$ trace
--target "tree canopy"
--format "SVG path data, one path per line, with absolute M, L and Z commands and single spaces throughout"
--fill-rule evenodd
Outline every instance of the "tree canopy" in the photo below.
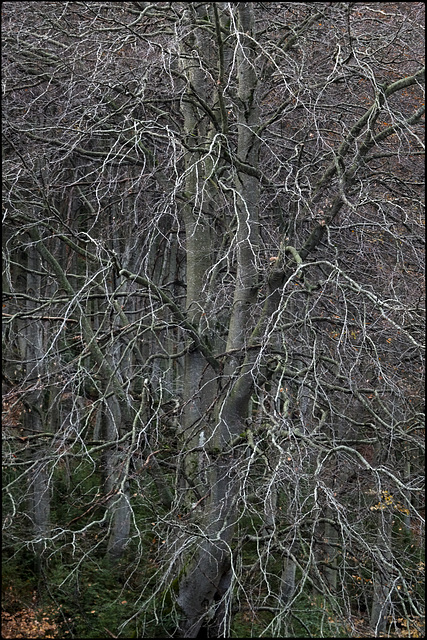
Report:
M 3 482 L 4 582 L 11 619 L 24 601 L 54 608 L 45 632 L 84 637 L 294 637 L 421 636 L 424 632 L 424 404 L 424 66 L 424 3 L 284 2 L 217 3 L 117 2 L 7 2 L 3 4 Z

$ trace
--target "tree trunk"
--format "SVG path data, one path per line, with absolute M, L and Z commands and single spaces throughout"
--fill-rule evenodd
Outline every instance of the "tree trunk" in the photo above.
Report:
M 379 531 L 377 541 L 377 548 L 384 560 L 383 565 L 376 569 L 374 577 L 374 591 L 371 611 L 370 624 L 374 631 L 376 637 L 386 631 L 387 617 L 389 613 L 391 603 L 390 596 L 391 578 L 389 572 L 388 566 L 391 556 L 391 545 L 392 513 L 386 509 L 379 512 Z
M 27 321 L 23 332 L 25 336 L 25 353 L 23 359 L 26 364 L 27 381 L 32 390 L 27 396 L 24 417 L 24 432 L 30 436 L 49 430 L 44 418 L 44 396 L 49 392 L 42 389 L 48 377 L 45 367 L 45 348 L 43 336 L 43 330 L 40 324 Z M 43 552 L 46 547 L 50 529 L 50 499 L 51 491 L 48 464 L 45 459 L 48 453 L 48 447 L 43 446 L 42 441 L 34 441 L 34 446 L 29 458 L 34 461 L 29 478 L 29 509 L 33 530 L 33 536 L 36 561 L 36 569 L 40 573 L 43 567 Z M 33 302 L 41 293 L 40 283 L 41 263 L 39 255 L 34 247 L 29 247 L 27 251 L 27 294 L 32 297 L 27 302 L 28 312 L 33 311 Z
M 205 536 L 195 560 L 181 582 L 177 601 L 184 615 L 181 630 L 182 637 L 196 637 L 216 597 L 222 602 L 227 596 L 224 590 L 231 581 L 228 575 L 230 564 L 230 545 L 236 519 L 236 510 L 239 493 L 239 482 L 233 462 L 233 457 L 227 450 L 229 443 L 245 429 L 254 381 L 252 374 L 252 355 L 243 360 L 240 354 L 230 356 L 224 368 L 224 376 L 236 379 L 225 400 L 218 404 L 216 425 L 206 449 L 209 453 L 210 463 L 208 478 L 210 493 L 205 512 Z M 235 185 L 236 192 L 235 213 L 237 220 L 236 244 L 237 258 L 237 269 L 233 305 L 230 316 L 227 346 L 227 351 L 238 351 L 246 345 L 250 334 L 250 310 L 256 299 L 257 291 L 257 266 L 259 187 L 259 179 L 243 170 L 237 173 Z M 255 131 L 259 116 L 256 93 L 257 79 L 253 64 L 255 53 L 252 41 L 242 35 L 242 41 L 237 56 L 239 81 L 238 92 L 239 101 L 237 154 L 239 159 L 251 167 L 257 167 L 258 162 L 259 144 Z M 246 3 L 240 3 L 237 10 L 239 31 L 249 36 L 253 27 L 253 7 Z M 226 612 L 223 606 L 216 605 L 210 615 L 216 618 L 213 626 L 225 633 L 227 628 Z

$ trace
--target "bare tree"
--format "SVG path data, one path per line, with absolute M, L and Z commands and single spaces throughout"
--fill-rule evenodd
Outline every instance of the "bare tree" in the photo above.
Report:
M 298 609 L 317 606 L 334 632 L 355 634 L 355 619 L 366 618 L 376 636 L 403 618 L 413 625 L 422 617 L 423 602 L 418 590 L 423 499 L 422 448 L 423 303 L 422 134 L 424 69 L 421 3 L 4 3 L 4 376 L 6 419 L 5 542 L 14 553 L 35 544 L 40 562 L 73 548 L 75 567 L 100 556 L 145 575 L 134 616 L 124 622 L 121 634 L 140 619 L 160 618 L 167 632 L 196 638 L 203 628 L 210 637 L 229 637 L 237 620 L 261 620 L 263 635 L 298 635 L 309 629 Z M 73 496 L 66 521 L 50 515 L 64 477 Z M 150 573 L 144 563 L 148 533 L 159 542 Z M 31 513 L 32 531 L 22 526 L 22 516 Z

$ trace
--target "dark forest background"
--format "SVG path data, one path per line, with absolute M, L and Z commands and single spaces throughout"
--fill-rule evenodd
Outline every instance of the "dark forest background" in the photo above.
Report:
M 424 4 L 416 2 L 213 2 L 6 2 L 2 4 L 3 158 L 3 637 L 419 637 L 424 635 L 424 197 Z

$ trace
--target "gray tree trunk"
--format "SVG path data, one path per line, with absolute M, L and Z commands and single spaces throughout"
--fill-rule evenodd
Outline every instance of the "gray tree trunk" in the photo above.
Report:
M 390 597 L 390 578 L 388 566 L 391 558 L 391 538 L 392 520 L 393 514 L 386 509 L 379 513 L 379 531 L 377 541 L 377 548 L 381 557 L 384 559 L 384 564 L 375 571 L 374 582 L 374 591 L 371 612 L 370 623 L 375 633 L 375 637 L 386 631 L 387 617 L 389 615 L 391 602 Z
M 236 351 L 236 356 L 231 356 L 224 368 L 224 375 L 234 377 L 238 371 L 235 382 L 223 404 L 218 406 L 216 424 L 207 448 L 210 459 L 208 478 L 210 493 L 204 516 L 205 536 L 195 560 L 180 583 L 177 601 L 183 613 L 181 632 L 182 637 L 196 637 L 216 598 L 222 604 L 213 606 L 210 616 L 214 618 L 214 627 L 226 637 L 228 624 L 227 619 L 227 609 L 224 605 L 231 580 L 230 574 L 230 544 L 236 518 L 236 506 L 239 493 L 239 481 L 232 467 L 232 456 L 227 450 L 227 444 L 244 430 L 249 411 L 251 393 L 253 388 L 252 363 L 250 355 L 243 363 L 241 356 Z M 227 351 L 241 349 L 247 344 L 249 327 L 250 307 L 255 302 L 257 293 L 257 268 L 259 185 L 259 179 L 244 170 L 236 174 L 235 187 L 236 191 L 235 212 L 237 223 L 236 241 L 237 267 L 233 306 L 230 317 L 227 345 Z M 242 3 L 237 6 L 238 26 L 241 40 L 237 56 L 239 82 L 238 89 L 239 110 L 237 114 L 238 128 L 237 154 L 240 160 L 251 167 L 258 167 L 259 144 L 255 131 L 259 118 L 256 92 L 257 78 L 253 63 L 255 53 L 250 36 L 253 26 L 253 9 L 250 3 Z M 188 286 L 200 276 L 194 263 L 187 274 Z M 193 246 L 194 261 L 198 256 L 198 250 Z M 188 309 L 193 301 L 189 300 Z
M 24 416 L 24 431 L 31 436 L 49 430 L 45 420 L 43 396 L 48 392 L 43 390 L 43 386 L 47 379 L 44 338 L 42 326 L 38 323 L 26 321 L 23 330 L 25 349 L 23 360 L 26 364 L 27 383 L 33 389 L 27 396 L 27 404 Z M 49 472 L 46 460 L 47 450 L 40 442 L 35 441 L 34 448 L 31 454 L 31 458 L 34 462 L 29 478 L 29 510 L 33 528 L 33 536 L 37 570 L 41 571 L 43 564 L 42 554 L 46 546 L 50 528 L 50 498 L 51 492 Z M 40 296 L 40 283 L 41 263 L 39 255 L 34 247 L 28 247 L 27 252 L 27 294 L 32 298 L 27 301 L 28 312 L 33 311 L 33 301 Z

